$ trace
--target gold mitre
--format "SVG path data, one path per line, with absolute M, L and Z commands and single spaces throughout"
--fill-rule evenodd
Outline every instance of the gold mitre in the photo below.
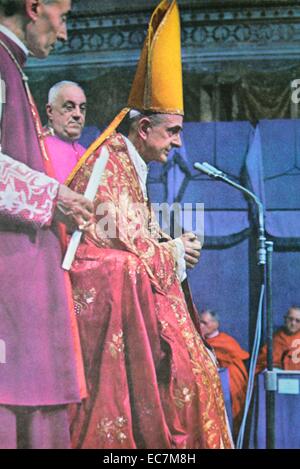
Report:
M 121 111 L 99 137 L 90 145 L 64 183 L 69 185 L 77 172 L 85 162 L 113 132 L 120 124 L 128 112 L 132 109 L 140 111 L 150 111 L 159 113 L 178 114 L 183 115 L 183 95 L 182 82 L 180 22 L 179 11 L 176 1 L 162 0 L 153 13 L 149 25 L 147 34 L 128 101 L 128 106 Z
M 183 97 L 182 76 L 181 53 L 180 17 L 176 1 L 162 0 L 153 13 L 150 21 L 147 34 L 128 101 L 128 107 L 143 111 L 150 111 L 162 113 L 170 113 L 183 115 Z

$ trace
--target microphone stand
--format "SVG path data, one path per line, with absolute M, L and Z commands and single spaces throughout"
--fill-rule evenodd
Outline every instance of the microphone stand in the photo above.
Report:
M 258 222 L 259 228 L 257 242 L 258 248 L 257 252 L 258 258 L 258 263 L 261 273 L 261 286 L 265 286 L 266 295 L 265 298 L 266 315 L 267 331 L 267 370 L 265 374 L 266 406 L 266 447 L 269 449 L 275 449 L 275 393 L 277 389 L 277 380 L 276 371 L 273 370 L 273 324 L 272 301 L 272 264 L 273 242 L 266 240 L 265 233 L 264 207 L 259 198 L 249 190 L 228 178 L 226 174 L 205 162 L 206 163 L 194 163 L 194 168 L 216 179 L 219 179 L 247 195 L 254 201 L 258 209 Z

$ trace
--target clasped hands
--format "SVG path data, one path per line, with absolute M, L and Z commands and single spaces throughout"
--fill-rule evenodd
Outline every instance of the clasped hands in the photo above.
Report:
M 93 203 L 80 194 L 73 191 L 63 184 L 60 184 L 58 192 L 57 201 L 55 211 L 54 219 L 66 225 L 69 232 L 71 232 L 77 229 L 84 231 L 94 222 Z
M 194 268 L 198 262 L 200 257 L 200 253 L 202 246 L 195 233 L 191 232 L 188 232 L 183 234 L 180 238 L 182 240 L 184 247 L 185 251 L 185 255 L 184 258 L 186 263 L 186 267 L 190 269 Z

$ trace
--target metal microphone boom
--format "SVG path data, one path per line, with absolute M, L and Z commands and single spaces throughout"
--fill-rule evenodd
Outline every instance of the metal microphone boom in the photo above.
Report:
M 273 449 L 275 446 L 275 395 L 277 383 L 276 373 L 273 369 L 273 325 L 272 302 L 272 265 L 273 241 L 266 241 L 265 232 L 264 208 L 262 203 L 258 197 L 248 189 L 233 181 L 223 172 L 206 162 L 202 163 L 197 162 L 193 164 L 195 169 L 202 172 L 215 179 L 219 179 L 249 196 L 256 203 L 258 210 L 258 222 L 259 226 L 258 247 L 258 263 L 261 267 L 261 292 L 264 292 L 264 285 L 266 282 L 266 292 L 267 332 L 267 368 L 265 384 L 266 394 L 266 432 L 267 448 Z M 243 442 L 244 430 L 241 428 L 239 436 L 238 447 L 242 447 Z M 254 379 L 255 366 L 257 357 L 253 356 L 254 365 L 253 378 Z M 251 399 L 252 390 L 250 390 L 250 397 Z M 249 372 L 249 383 L 251 381 Z

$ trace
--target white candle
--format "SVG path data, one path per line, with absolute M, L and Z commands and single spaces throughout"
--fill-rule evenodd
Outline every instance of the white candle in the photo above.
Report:
M 91 201 L 93 201 L 97 193 L 98 188 L 101 182 L 101 179 L 103 174 L 109 157 L 109 153 L 105 145 L 102 149 L 100 154 L 94 165 L 84 196 Z M 69 243 L 63 262 L 62 267 L 66 270 L 70 270 L 72 264 L 78 247 L 82 236 L 82 231 L 76 230 L 73 234 Z

